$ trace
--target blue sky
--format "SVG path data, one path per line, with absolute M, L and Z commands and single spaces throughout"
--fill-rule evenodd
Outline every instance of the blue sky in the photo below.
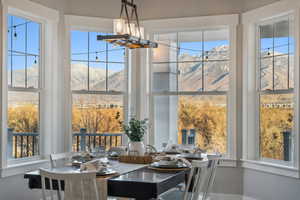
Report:
M 71 47 L 72 57 L 73 63 L 78 63 L 87 64 L 88 56 L 88 47 L 90 52 L 90 61 L 95 61 L 98 56 L 98 60 L 103 62 L 106 61 L 106 44 L 109 51 L 108 56 L 108 62 L 124 62 L 123 58 L 124 54 L 124 48 L 119 47 L 115 47 L 105 42 L 96 41 L 96 36 L 103 33 L 76 31 L 71 31 Z M 9 31 L 8 36 L 8 49 L 11 49 L 11 39 L 13 43 L 13 50 L 16 51 L 25 52 L 25 23 L 29 21 L 25 20 L 25 19 L 9 15 L 8 20 Z M 38 63 L 38 57 L 32 56 L 35 55 L 39 55 L 39 42 L 40 24 L 33 22 L 27 23 L 27 52 L 33 55 L 27 57 L 27 66 L 29 67 L 33 65 L 36 59 Z M 187 53 L 191 55 L 198 56 L 202 54 L 202 42 L 183 42 L 179 44 L 181 48 L 180 53 Z M 285 53 L 288 51 L 288 37 L 274 38 L 275 45 L 281 47 L 275 48 L 275 51 Z M 14 69 L 18 69 L 25 68 L 25 57 L 18 53 L 13 53 L 13 65 Z M 210 41 L 204 42 L 204 51 L 209 51 L 217 46 L 228 45 L 228 41 L 224 40 L 220 40 L 218 41 Z M 272 49 L 273 42 L 272 38 L 266 38 L 261 40 L 261 47 L 265 52 L 268 48 Z M 124 68 L 124 64 L 110 63 L 108 66 L 109 70 L 115 71 L 119 71 Z M 90 67 L 95 67 L 105 69 L 107 64 L 99 62 L 90 62 Z M 10 69 L 10 59 L 8 59 L 8 66 Z M 294 42 L 291 37 L 289 42 L 293 43 Z M 16 32 L 17 37 L 13 36 Z M 197 51 L 186 50 L 191 49 L 195 50 Z
M 26 36 L 25 31 L 26 27 L 24 24 L 29 21 L 27 21 L 22 18 L 9 16 L 8 19 L 8 49 L 11 50 L 11 42 L 12 40 L 13 48 L 13 61 L 13 65 L 14 69 L 18 69 L 25 68 L 25 58 L 24 54 L 16 52 L 25 52 L 26 46 L 27 46 L 27 52 L 30 54 L 34 54 L 27 57 L 27 66 L 31 66 L 33 65 L 35 60 L 38 62 L 39 59 L 38 56 L 32 56 L 35 55 L 39 55 L 40 47 L 39 40 L 40 24 L 31 22 L 27 24 L 27 45 L 25 43 L 25 38 Z M 8 59 L 9 63 L 8 64 L 10 68 L 10 59 Z M 11 55 L 11 52 L 9 52 L 9 55 Z M 16 33 L 16 38 L 15 36 Z
M 124 61 L 124 48 L 118 46 L 116 47 L 110 44 L 103 41 L 97 41 L 97 35 L 105 33 L 90 32 L 78 31 L 71 31 L 71 50 L 73 63 L 78 63 L 87 64 L 88 59 L 91 61 L 96 61 L 96 56 L 100 62 L 90 62 L 90 67 L 95 67 L 105 69 L 107 64 L 101 62 L 109 62 L 108 66 L 109 70 L 116 71 L 120 71 L 124 69 L 124 64 L 122 64 Z M 106 54 L 106 47 L 108 50 L 108 54 Z
M 204 42 L 204 44 L 201 42 L 184 42 L 180 43 L 180 54 L 185 54 L 183 53 L 189 54 L 195 56 L 201 56 L 202 54 L 203 49 L 205 51 L 203 52 L 210 51 L 216 47 L 223 46 L 221 45 L 229 46 L 229 44 L 228 40 L 218 40 L 214 41 L 208 41 Z M 201 48 L 205 47 L 204 48 L 204 49 Z M 188 50 L 191 49 L 193 50 Z

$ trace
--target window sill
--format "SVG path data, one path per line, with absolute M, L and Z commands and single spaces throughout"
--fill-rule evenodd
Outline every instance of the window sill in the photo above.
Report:
M 282 165 L 274 163 L 264 162 L 265 161 L 250 160 L 246 160 L 242 159 L 242 167 L 259 171 L 266 172 L 272 174 L 280 175 L 290 177 L 296 178 L 300 178 L 299 169 L 295 168 L 296 167 Z
M 37 161 L 33 161 L 21 163 L 8 165 L 6 168 L 1 169 L 1 175 L 0 177 L 6 177 L 23 174 L 30 171 L 36 170 L 39 168 L 45 168 L 49 167 L 49 160 L 35 160 Z
M 234 159 L 224 158 L 220 160 L 220 162 L 219 167 L 237 167 L 237 160 Z

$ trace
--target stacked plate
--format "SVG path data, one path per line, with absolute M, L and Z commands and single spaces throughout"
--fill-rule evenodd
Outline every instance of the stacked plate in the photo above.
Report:
M 97 176 L 105 176 L 112 175 L 118 173 L 116 171 L 110 168 L 103 168 L 97 172 Z
M 155 162 L 150 165 L 151 168 L 164 169 L 180 169 L 187 168 L 187 165 L 181 162 L 172 163 L 168 164 L 167 163 L 165 164 L 159 162 Z

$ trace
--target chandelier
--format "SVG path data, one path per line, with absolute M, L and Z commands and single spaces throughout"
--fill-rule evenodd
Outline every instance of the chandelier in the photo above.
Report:
M 146 40 L 144 34 L 144 28 L 140 26 L 139 20 L 137 12 L 137 8 L 136 4 L 134 4 L 133 0 L 130 2 L 127 0 L 121 0 L 122 2 L 120 17 L 119 19 L 115 19 L 113 22 L 113 26 L 114 34 L 112 35 L 99 35 L 97 36 L 97 40 L 103 40 L 111 43 L 117 45 L 127 47 L 131 49 L 142 48 L 157 48 L 158 44 L 149 40 Z

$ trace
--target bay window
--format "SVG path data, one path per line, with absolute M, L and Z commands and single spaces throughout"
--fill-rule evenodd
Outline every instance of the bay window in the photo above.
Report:
M 228 93 L 230 86 L 230 52 L 229 29 L 225 28 L 219 28 L 195 31 L 189 31 L 165 33 L 158 33 L 154 34 L 154 38 L 160 46 L 152 52 L 152 105 L 154 132 L 154 143 L 160 149 L 163 143 L 169 143 L 188 144 L 195 145 L 209 152 L 219 152 L 223 154 L 227 154 L 228 146 Z

